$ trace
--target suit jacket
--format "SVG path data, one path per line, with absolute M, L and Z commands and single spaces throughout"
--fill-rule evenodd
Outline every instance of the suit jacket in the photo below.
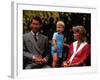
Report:
M 49 55 L 49 51 L 48 47 L 49 49 L 48 44 L 48 38 L 45 36 L 39 33 L 37 43 L 35 40 L 33 34 L 32 36 L 32 32 L 30 32 L 25 34 L 24 33 L 23 40 L 23 58 L 26 59 L 26 63 L 33 63 L 32 60 L 33 55 L 36 55 L 34 56 L 39 55 L 40 55 L 44 58 L 45 58 L 47 62 Z

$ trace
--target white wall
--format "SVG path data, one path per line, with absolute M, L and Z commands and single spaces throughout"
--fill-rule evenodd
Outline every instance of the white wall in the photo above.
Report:
M 13 0 L 0 0 L 0 80 L 13 80 L 8 76 L 10 76 L 11 58 L 11 1 Z M 96 7 L 97 9 L 97 13 L 98 27 L 100 27 L 100 14 L 99 16 L 100 12 L 100 9 L 99 0 L 28 0 L 31 1 L 34 3 L 47 4 L 54 4 L 65 5 L 63 4 L 70 5 L 81 6 L 92 7 Z M 99 59 L 100 54 L 100 51 L 98 51 L 97 55 L 98 53 L 97 59 L 98 57 L 98 71 L 97 73 L 89 74 L 83 74 L 69 75 L 56 77 L 52 78 L 52 76 L 45 77 L 44 79 L 47 80 L 99 80 L 100 71 L 99 66 L 100 68 L 100 62 L 99 64 L 100 58 Z M 97 32 L 98 30 L 98 34 L 95 35 L 98 36 L 98 39 L 96 41 L 98 42 L 97 49 L 99 49 L 100 47 L 99 42 L 100 44 L 100 35 L 99 37 L 100 32 L 98 29 Z M 33 78 L 34 79 L 29 78 L 31 79 L 23 79 L 26 80 L 36 80 Z M 37 79 L 40 80 L 42 79 Z M 22 0 L 24 1 L 26 0 Z M 19 78 L 18 80 L 20 80 Z

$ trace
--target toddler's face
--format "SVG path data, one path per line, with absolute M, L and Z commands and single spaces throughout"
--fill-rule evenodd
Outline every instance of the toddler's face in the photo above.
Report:
M 64 30 L 64 26 L 60 25 L 57 25 L 56 30 L 58 33 L 62 33 Z

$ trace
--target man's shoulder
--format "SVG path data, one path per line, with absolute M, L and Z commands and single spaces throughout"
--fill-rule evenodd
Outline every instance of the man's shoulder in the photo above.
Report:
M 28 32 L 24 34 L 23 37 L 27 37 L 30 36 L 30 32 Z
M 42 38 L 47 39 L 48 39 L 48 37 L 42 34 L 40 34 Z

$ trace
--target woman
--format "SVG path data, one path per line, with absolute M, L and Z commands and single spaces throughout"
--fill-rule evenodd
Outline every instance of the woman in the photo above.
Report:
M 90 53 L 90 49 L 89 45 L 86 41 L 86 31 L 84 27 L 82 26 L 75 26 L 77 27 L 73 27 L 73 34 L 74 38 L 76 41 L 71 44 L 69 48 L 69 53 L 67 58 L 66 61 L 63 62 L 63 66 L 65 67 L 69 67 L 76 66 L 86 65 L 86 62 L 88 58 Z

